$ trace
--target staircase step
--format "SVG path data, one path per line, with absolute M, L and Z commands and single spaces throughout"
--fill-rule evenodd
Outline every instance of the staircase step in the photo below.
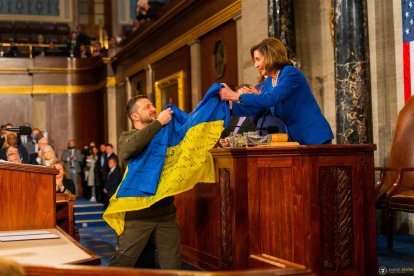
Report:
M 107 226 L 106 222 L 102 219 L 87 219 L 83 220 L 75 220 L 75 222 L 76 226 L 80 228 L 91 227 L 102 227 Z
M 76 199 L 74 206 L 74 212 L 75 222 L 76 226 L 80 228 L 91 227 L 103 227 L 107 226 L 106 222 L 102 218 L 104 211 L 104 205 L 99 202 L 91 202 L 86 199 Z
M 78 220 L 89 220 L 102 219 L 103 215 L 103 214 L 102 210 L 101 212 L 81 212 L 79 213 L 75 212 L 75 221 Z
M 82 206 L 74 205 L 74 212 L 78 213 L 81 212 L 87 212 L 104 211 L 104 209 L 103 205 L 90 205 Z

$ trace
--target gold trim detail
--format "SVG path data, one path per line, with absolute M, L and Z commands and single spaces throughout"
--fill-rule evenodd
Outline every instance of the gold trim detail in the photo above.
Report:
M 0 94 L 8 94 L 12 95 L 19 94 L 78 94 L 95 92 L 106 87 L 106 80 L 96 85 L 82 85 L 74 86 L 66 85 L 68 86 L 62 85 L 55 85 L 53 86 L 49 85 L 45 85 L 25 86 L 0 86 Z
M 200 24 L 177 38 L 170 43 L 161 48 L 156 51 L 151 55 L 139 61 L 132 66 L 126 69 L 124 73 L 120 76 L 117 76 L 117 81 L 122 80 L 137 73 L 142 70 L 146 68 L 148 64 L 151 64 L 172 53 L 185 45 L 226 22 L 227 21 L 232 19 L 241 12 L 241 0 L 238 0 Z
M 116 87 L 116 78 L 113 76 L 109 77 L 107 77 L 106 86 L 112 88 Z
M 165 78 L 155 82 L 155 96 L 156 108 L 158 113 L 162 111 L 162 89 L 171 85 L 172 84 L 177 83 L 178 95 L 178 107 L 183 110 L 185 107 L 184 86 L 185 73 L 182 70 L 178 72 Z

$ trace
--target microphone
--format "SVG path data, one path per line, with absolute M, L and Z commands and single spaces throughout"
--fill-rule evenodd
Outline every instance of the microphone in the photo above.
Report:
M 20 134 L 21 135 L 31 135 L 32 130 L 31 127 L 27 126 L 18 126 L 20 127 L 3 128 L 0 129 L 12 132 L 16 132 Z

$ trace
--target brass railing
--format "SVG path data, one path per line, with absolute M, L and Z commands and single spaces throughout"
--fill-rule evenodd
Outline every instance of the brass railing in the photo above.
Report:
M 50 44 L 44 44 L 20 43 L 16 43 L 12 42 L 10 43 L 0 43 L 0 57 L 4 57 L 5 53 L 4 51 L 4 47 L 9 47 L 13 46 L 20 47 L 27 47 L 29 50 L 29 57 L 32 58 L 33 56 L 33 47 L 50 48 L 62 48 L 67 46 L 64 44 L 53 44 L 53 46 Z

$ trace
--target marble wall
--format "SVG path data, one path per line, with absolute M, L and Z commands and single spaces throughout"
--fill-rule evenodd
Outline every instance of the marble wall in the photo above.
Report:
M 304 73 L 310 85 L 316 99 L 323 113 L 329 122 L 335 136 L 336 126 L 335 95 L 334 58 L 333 43 L 329 22 L 331 5 L 329 1 L 301 1 L 299 0 L 294 2 L 295 12 L 296 40 L 296 50 L 299 67 Z
M 239 83 L 247 83 L 256 84 L 257 82 L 258 73 L 254 66 L 250 56 L 250 48 L 268 36 L 268 15 L 267 0 L 242 0 L 242 5 L 241 18 L 237 19 L 238 58 L 239 70 Z

